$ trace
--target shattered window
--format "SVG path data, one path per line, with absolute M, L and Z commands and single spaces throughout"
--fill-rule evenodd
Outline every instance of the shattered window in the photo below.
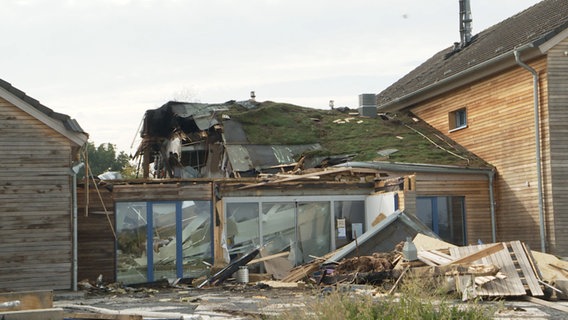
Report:
M 226 219 L 225 232 L 231 261 L 259 245 L 263 246 L 264 255 L 276 254 L 282 252 L 289 252 L 288 260 L 295 265 L 311 261 L 316 257 L 320 257 L 335 249 L 337 241 L 337 227 L 332 220 L 340 219 L 348 219 L 350 226 L 350 236 L 344 240 L 350 242 L 354 235 L 360 236 L 364 232 L 365 210 L 364 200 L 366 196 L 338 196 L 336 200 L 330 200 L 329 197 L 321 196 L 309 197 L 274 197 L 224 198 Z
M 231 260 L 233 260 L 239 256 L 252 250 L 260 244 L 259 223 L 259 204 L 256 202 L 250 202 L 246 203 L 228 203 L 226 207 L 226 223 L 225 228 L 227 245 Z
M 208 263 L 212 263 L 212 239 L 211 222 L 212 218 L 211 205 L 209 201 L 178 201 L 174 202 L 116 202 L 117 246 L 117 279 L 122 282 L 128 284 L 149 282 L 165 278 L 196 277 L 207 273 Z

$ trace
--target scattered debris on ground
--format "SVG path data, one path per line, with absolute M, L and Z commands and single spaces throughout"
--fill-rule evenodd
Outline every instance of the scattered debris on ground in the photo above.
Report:
M 238 282 L 235 275 L 239 268 L 251 263 L 264 263 L 286 255 L 278 254 L 254 259 L 259 252 L 258 248 L 209 277 L 198 279 L 167 279 L 135 286 L 126 286 L 119 283 L 105 283 L 101 277 L 93 281 L 86 280 L 79 282 L 80 292 L 73 298 L 53 302 L 53 293 L 49 291 L 37 291 L 0 294 L 0 316 L 4 319 L 118 319 L 253 319 L 282 313 L 294 308 L 305 308 L 307 303 L 319 296 L 313 292 L 325 293 L 331 290 L 355 290 L 359 293 L 375 297 L 397 294 L 400 283 L 410 279 L 417 282 L 440 278 L 445 279 L 448 291 L 460 294 L 463 300 L 476 299 L 489 300 L 507 298 L 507 307 L 496 314 L 496 319 L 507 317 L 511 318 L 528 309 L 545 309 L 552 313 L 564 315 L 568 310 L 567 301 L 568 263 L 553 256 L 529 250 L 526 245 L 519 241 L 458 247 L 419 233 L 412 242 L 416 244 L 416 260 L 408 260 L 407 246 L 404 242 L 397 244 L 392 251 L 351 257 L 330 263 L 330 258 L 338 253 L 332 252 L 322 257 L 315 257 L 311 262 L 292 268 L 282 280 L 273 280 L 270 274 L 250 274 L 250 283 Z M 543 319 L 561 319 L 562 317 L 550 316 Z

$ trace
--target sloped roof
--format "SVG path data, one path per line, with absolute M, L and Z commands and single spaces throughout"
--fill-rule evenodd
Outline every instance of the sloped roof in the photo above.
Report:
M 35 99 L 29 96 L 22 91 L 16 88 L 9 83 L 1 79 L 0 80 L 0 88 L 4 90 L 27 105 L 38 111 L 49 118 L 63 125 L 63 128 L 75 134 L 74 137 L 81 137 L 73 140 L 80 145 L 87 141 L 88 135 L 81 127 L 77 121 L 65 114 L 59 113 L 45 106 Z M 66 132 L 59 132 L 68 137 L 70 136 Z
M 494 61 L 501 57 L 507 56 L 513 61 L 513 51 L 517 48 L 532 44 L 536 48 L 564 30 L 568 29 L 568 5 L 566 0 L 545 0 L 473 36 L 470 43 L 460 50 L 455 50 L 453 45 L 437 53 L 418 67 L 377 95 L 378 106 L 383 107 L 394 102 L 394 100 L 442 83 L 446 80 L 451 79 L 469 70 L 474 70 L 489 62 Z

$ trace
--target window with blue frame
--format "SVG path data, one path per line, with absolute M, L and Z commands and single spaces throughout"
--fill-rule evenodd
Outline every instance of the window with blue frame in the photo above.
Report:
M 428 226 L 445 241 L 458 245 L 466 245 L 467 239 L 466 240 L 465 206 L 465 197 L 461 196 L 421 196 L 416 198 L 416 214 L 418 218 Z
M 207 273 L 207 263 L 211 263 L 213 254 L 212 227 L 212 207 L 210 201 L 176 201 L 174 202 L 117 202 L 115 207 L 116 213 L 117 251 L 117 280 L 126 284 L 149 282 L 167 278 L 196 277 Z

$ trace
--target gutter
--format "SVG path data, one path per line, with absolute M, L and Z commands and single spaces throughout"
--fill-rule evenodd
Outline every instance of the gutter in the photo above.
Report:
M 526 46 L 515 49 L 514 52 L 515 60 L 518 65 L 531 73 L 533 77 L 534 117 L 535 141 L 535 151 L 537 178 L 538 205 L 539 209 L 539 217 L 541 248 L 541 252 L 546 253 L 546 236 L 543 198 L 542 175 L 540 136 L 540 129 L 539 124 L 540 120 L 539 109 L 539 76 L 537 71 L 523 62 L 520 57 L 520 54 L 522 50 L 528 47 L 532 47 L 532 43 L 530 46 Z
M 368 168 L 377 170 L 392 171 L 417 172 L 430 173 L 444 173 L 467 174 L 484 174 L 488 176 L 489 181 L 490 215 L 491 219 L 492 241 L 496 243 L 496 225 L 495 210 L 494 189 L 493 185 L 494 183 L 495 169 L 477 169 L 448 166 L 436 166 L 420 164 L 410 164 L 381 162 L 345 162 L 347 163 L 340 164 L 334 167 L 351 167 Z

